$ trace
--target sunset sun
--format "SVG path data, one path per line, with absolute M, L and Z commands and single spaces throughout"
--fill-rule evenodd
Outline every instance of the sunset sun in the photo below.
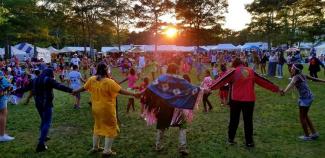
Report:
M 170 38 L 172 38 L 176 36 L 178 31 L 176 28 L 170 27 L 171 28 L 167 28 L 165 32 L 166 36 Z

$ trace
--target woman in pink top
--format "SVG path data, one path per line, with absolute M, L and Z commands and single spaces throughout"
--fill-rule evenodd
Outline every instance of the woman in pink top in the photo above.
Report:
M 212 81 L 211 74 L 210 76 L 210 71 L 208 70 L 205 71 L 205 75 L 204 79 L 201 84 L 201 87 L 205 89 L 209 89 L 210 84 L 211 86 Z M 203 97 L 204 112 L 207 112 L 212 110 L 212 106 L 209 100 L 208 99 L 208 98 L 211 93 L 212 92 L 208 92 L 204 94 Z M 209 108 L 208 110 L 206 104 L 208 104 Z
M 127 90 L 130 91 L 134 90 L 135 87 L 136 89 L 136 83 L 138 79 L 138 78 L 134 69 L 132 67 L 129 72 L 129 74 L 126 79 L 125 79 L 118 84 L 121 84 L 126 81 L 128 81 L 128 86 Z M 128 114 L 130 109 L 132 106 L 132 110 L 135 111 L 134 102 L 134 98 L 132 97 L 131 99 L 130 97 L 128 103 L 127 108 L 127 112 Z

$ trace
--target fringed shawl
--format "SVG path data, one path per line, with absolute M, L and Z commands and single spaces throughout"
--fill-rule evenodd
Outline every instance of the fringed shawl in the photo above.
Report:
M 203 91 L 198 87 L 194 86 L 179 76 L 175 75 L 166 74 L 161 76 L 150 84 L 144 94 L 145 102 L 145 110 L 144 114 L 148 125 L 151 125 L 158 122 L 157 128 L 163 127 L 167 128 L 171 126 L 179 125 L 185 122 L 191 122 L 193 118 L 193 110 L 196 109 L 201 101 L 203 95 Z

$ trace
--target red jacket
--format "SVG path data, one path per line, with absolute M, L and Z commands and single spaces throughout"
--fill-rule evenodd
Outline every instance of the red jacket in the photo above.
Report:
M 266 79 L 260 76 L 256 73 L 251 68 L 242 66 L 237 67 L 237 68 L 227 71 L 225 75 L 213 81 L 210 87 L 211 90 L 215 90 L 218 89 L 227 83 L 229 83 L 231 87 L 231 100 L 237 101 L 248 102 L 255 102 L 256 98 L 254 85 L 256 83 L 262 87 L 269 90 L 273 92 L 278 92 L 280 91 L 279 87 L 273 84 L 273 83 Z

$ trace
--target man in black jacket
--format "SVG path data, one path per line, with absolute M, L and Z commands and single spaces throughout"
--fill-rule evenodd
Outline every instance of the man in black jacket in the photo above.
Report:
M 317 78 L 318 78 L 318 77 L 317 73 L 321 70 L 320 67 L 321 65 L 324 69 L 325 68 L 324 64 L 317 58 L 315 52 L 314 54 L 313 52 L 312 57 L 309 61 L 309 66 L 310 76 Z
M 40 132 L 39 142 L 36 149 L 36 152 L 41 152 L 47 150 L 47 146 L 45 144 L 45 140 L 46 142 L 49 138 L 47 137 L 51 123 L 52 119 L 53 97 L 54 99 L 53 88 L 62 91 L 70 93 L 72 93 L 72 89 L 61 84 L 54 80 L 54 74 L 52 69 L 45 69 L 40 76 L 34 79 L 25 87 L 16 90 L 15 93 L 21 93 L 26 92 L 32 90 L 32 92 L 35 102 L 36 107 L 41 119 Z

